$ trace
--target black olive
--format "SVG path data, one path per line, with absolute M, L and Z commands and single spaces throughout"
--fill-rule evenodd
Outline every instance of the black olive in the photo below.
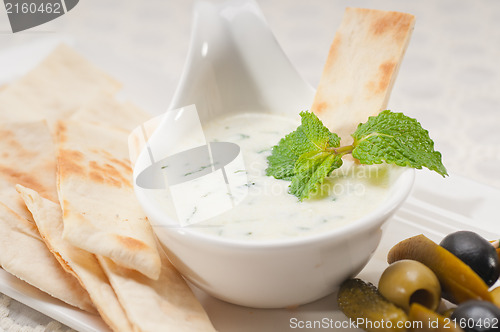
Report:
M 460 259 L 479 275 L 485 282 L 488 286 L 492 286 L 497 280 L 500 274 L 500 264 L 498 256 L 494 247 L 485 239 L 473 232 L 467 231 L 459 231 L 448 235 L 441 241 L 440 245 L 452 253 Z
M 500 308 L 499 308 L 490 302 L 475 300 L 471 300 L 463 303 L 458 306 L 451 315 L 451 319 L 454 320 L 457 327 L 461 327 L 466 332 L 475 332 L 500 331 Z

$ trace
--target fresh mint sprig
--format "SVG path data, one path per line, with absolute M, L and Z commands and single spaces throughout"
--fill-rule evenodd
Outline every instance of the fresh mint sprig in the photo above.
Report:
M 340 138 L 325 127 L 316 115 L 310 112 L 301 112 L 301 125 L 293 132 L 284 137 L 272 150 L 272 154 L 268 158 L 268 167 L 265 174 L 277 178 L 291 181 L 290 192 L 301 200 L 308 198 L 310 194 L 316 191 L 325 178 L 329 176 L 332 171 L 342 166 L 342 157 L 349 153 L 362 164 L 373 164 L 388 163 L 420 169 L 425 167 L 446 177 L 447 172 L 441 160 L 441 153 L 434 150 L 434 143 L 430 138 L 427 130 L 423 129 L 418 121 L 403 114 L 385 110 L 376 116 L 370 117 L 366 123 L 360 124 L 352 135 L 354 141 L 352 145 L 340 146 Z

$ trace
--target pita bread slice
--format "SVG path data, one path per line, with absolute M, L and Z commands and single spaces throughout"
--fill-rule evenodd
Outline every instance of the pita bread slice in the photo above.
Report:
M 45 245 L 38 232 L 34 223 L 28 222 L 6 206 L 0 202 L 0 264 L 4 270 L 8 272 L 54 297 L 88 312 L 95 312 L 95 309 L 85 289 L 81 287 L 77 279 L 63 269 Z
M 366 122 L 369 116 L 376 115 L 381 111 L 385 109 L 401 62 L 410 39 L 415 21 L 414 16 L 405 13 L 355 8 L 347 8 L 328 55 L 311 110 L 322 120 L 326 127 L 340 136 L 345 144 L 352 142 L 351 134 L 355 131 L 359 123 Z
M 129 102 L 120 102 L 115 99 L 113 95 L 102 93 L 97 96 L 81 107 L 71 116 L 71 120 L 90 122 L 99 124 L 104 123 L 108 125 L 115 126 L 130 131 L 139 125 L 148 120 L 151 116 L 147 114 L 133 103 Z
M 116 93 L 120 88 L 120 84 L 104 73 L 69 47 L 61 44 L 35 68 L 17 81 L 12 83 L 0 92 L 0 120 L 7 121 L 29 121 L 47 119 L 50 124 L 59 119 L 66 118 L 72 114 L 75 110 L 87 101 L 103 91 L 110 93 Z
M 58 183 L 59 197 L 63 212 L 64 230 L 64 238 L 73 245 L 98 255 L 102 255 L 112 259 L 115 263 L 138 271 L 153 279 L 157 279 L 160 273 L 161 264 L 152 229 L 135 196 L 132 184 L 132 171 L 129 160 L 127 142 L 128 132 L 109 127 L 99 126 L 89 123 L 67 121 L 58 123 Z
M 14 211 L 15 213 L 24 218 L 32 221 L 32 215 L 26 208 L 25 204 L 16 192 L 15 185 L 20 184 L 33 188 L 39 192 L 42 196 L 55 202 L 58 202 L 56 183 L 56 170 L 55 149 L 53 138 L 45 121 L 29 122 L 0 123 L 0 201 Z
M 34 219 L 43 238 L 50 250 L 66 269 L 76 277 L 85 288 L 104 321 L 115 331 L 124 332 L 133 331 L 132 327 L 115 294 L 105 274 L 94 255 L 83 250 L 75 247 L 70 244 L 62 238 L 63 229 L 62 214 L 61 209 L 59 205 L 43 198 L 35 191 L 21 186 L 16 187 L 29 209 L 33 213 Z
M 205 311 L 184 280 L 171 264 L 165 254 L 161 251 L 162 265 L 162 270 L 158 280 L 152 280 L 135 271 L 117 265 L 107 258 L 99 256 L 98 259 L 129 318 L 137 330 L 146 332 L 165 331 L 187 332 L 204 331 L 215 331 Z

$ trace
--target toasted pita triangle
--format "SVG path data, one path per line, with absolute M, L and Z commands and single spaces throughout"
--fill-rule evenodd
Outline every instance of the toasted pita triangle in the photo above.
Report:
M 51 134 L 47 125 L 44 121 L 34 121 L 36 122 L 0 123 L 0 201 L 14 211 L 15 213 L 24 218 L 32 221 L 31 213 L 27 209 L 22 200 L 16 192 L 15 185 L 18 184 L 31 187 L 38 191 L 42 196 L 55 202 L 58 202 L 56 183 L 56 171 L 55 148 Z
M 0 120 L 7 121 L 29 121 L 47 119 L 50 124 L 59 119 L 67 118 L 78 108 L 101 92 L 114 93 L 120 89 L 120 84 L 101 71 L 65 44 L 59 46 L 34 69 L 17 81 L 9 85 L 0 92 Z
M 150 115 L 147 114 L 131 102 L 118 102 L 113 95 L 105 93 L 101 93 L 81 107 L 71 116 L 71 120 L 89 122 L 99 124 L 103 123 L 124 129 L 131 130 L 149 119 Z
M 337 31 L 329 52 L 311 110 L 322 120 L 326 127 L 340 136 L 345 145 L 352 141 L 351 135 L 355 130 L 359 123 L 366 122 L 369 116 L 376 115 L 387 107 L 387 103 L 401 62 L 410 39 L 415 21 L 414 15 L 397 12 L 355 8 L 347 8 L 341 23 L 340 27 Z
M 45 245 L 33 223 L 26 220 L 0 202 L 0 263 L 3 269 L 17 277 L 47 293 L 52 296 L 72 305 L 89 312 L 95 312 L 95 309 L 85 289 L 81 287 L 77 279 L 63 269 Z
M 58 186 L 60 202 L 63 210 L 64 230 L 64 238 L 74 245 L 87 251 L 110 258 L 117 264 L 136 270 L 153 279 L 157 279 L 160 273 L 161 264 L 152 229 L 135 196 L 132 184 L 132 172 L 128 155 L 127 139 L 128 133 L 117 129 L 80 122 L 66 121 L 58 124 Z
M 152 280 L 137 272 L 117 265 L 110 260 L 101 256 L 98 258 L 132 324 L 140 331 L 154 332 L 163 330 L 180 332 L 215 331 L 205 311 L 184 280 L 171 264 L 164 253 L 160 252 L 162 260 L 162 270 L 158 280 Z
M 73 246 L 62 238 L 63 229 L 62 214 L 61 209 L 59 205 L 43 198 L 36 192 L 22 186 L 17 186 L 17 189 L 26 203 L 29 209 L 33 214 L 36 223 L 45 243 L 66 269 L 74 275 L 85 288 L 104 321 L 115 331 L 120 332 L 134 331 L 109 282 L 99 263 L 94 255 L 83 250 Z

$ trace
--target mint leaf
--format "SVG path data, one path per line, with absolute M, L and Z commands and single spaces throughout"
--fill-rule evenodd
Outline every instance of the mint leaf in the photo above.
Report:
M 408 166 L 419 169 L 425 167 L 446 177 L 447 172 L 441 160 L 441 153 L 434 150 L 434 143 L 429 136 L 428 131 L 422 128 L 418 121 L 401 113 L 394 113 L 386 109 L 377 116 L 370 117 L 366 123 L 360 124 L 356 130 L 352 135 L 354 139 L 354 148 L 352 152 L 353 157 L 357 158 L 362 164 L 379 164 L 383 162 L 395 164 L 401 166 Z
M 316 191 L 325 178 L 329 176 L 333 170 L 342 166 L 342 155 L 329 152 L 319 152 L 313 151 L 300 156 L 295 165 L 295 175 L 292 179 L 290 187 L 290 193 L 302 200 L 309 197 L 309 193 Z
M 340 138 L 335 134 L 331 133 L 313 113 L 309 112 L 301 112 L 301 125 L 293 132 L 284 137 L 272 150 L 272 154 L 268 158 L 268 167 L 266 171 L 266 175 L 273 176 L 278 179 L 292 180 L 296 173 L 295 167 L 297 162 L 302 155 L 308 153 L 316 153 L 325 151 L 329 148 L 334 148 L 340 146 Z
M 277 145 L 272 148 L 272 154 L 268 158 L 268 167 L 266 170 L 266 175 L 273 176 L 277 179 L 291 180 L 295 173 L 294 170 L 295 163 L 300 155 L 299 147 L 295 147 L 295 142 L 299 141 L 299 136 L 303 134 L 297 128 L 297 130 L 289 134 L 279 141 L 278 145 Z
M 354 141 L 352 145 L 340 147 L 340 138 L 335 134 L 330 132 L 314 114 L 309 112 L 301 112 L 301 125 L 293 132 L 284 137 L 273 149 L 268 161 L 267 175 L 277 178 L 292 181 L 288 191 L 301 200 L 309 198 L 310 194 L 318 190 L 319 186 L 332 171 L 342 166 L 342 156 L 351 152 L 362 164 L 379 164 L 383 162 L 420 169 L 424 166 L 444 176 L 448 174 L 442 162 L 440 153 L 434 150 L 434 143 L 430 138 L 427 130 L 423 129 L 419 122 L 400 113 L 394 113 L 387 110 L 374 117 L 370 117 L 365 124 L 360 124 L 353 134 Z

